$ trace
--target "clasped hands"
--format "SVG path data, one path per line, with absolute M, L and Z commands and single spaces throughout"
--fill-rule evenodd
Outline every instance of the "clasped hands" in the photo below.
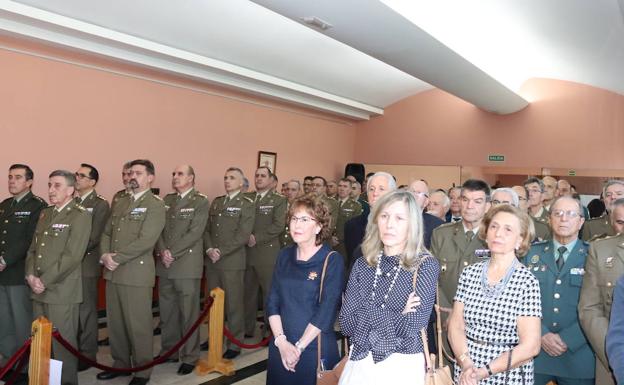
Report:
M 488 376 L 487 369 L 483 368 L 474 368 L 472 361 L 468 360 L 462 368 L 460 378 L 459 376 L 459 381 L 458 385 L 477 385 L 480 381 Z
M 295 372 L 295 367 L 299 361 L 301 353 L 297 347 L 296 347 L 285 338 L 277 343 L 277 345 L 284 368 L 288 371 Z
M 207 250 L 206 253 L 213 264 L 219 261 L 221 257 L 221 253 L 219 249 L 217 248 L 211 248 Z
M 100 258 L 100 262 L 104 267 L 110 271 L 114 271 L 119 265 L 119 263 L 114 261 L 113 257 L 117 255 L 117 253 L 104 253 Z
M 40 278 L 31 274 L 26 277 L 26 279 L 28 284 L 32 291 L 36 294 L 40 294 L 44 292 L 46 288 Z
M 160 255 L 161 261 L 165 267 L 166 268 L 168 269 L 175 260 L 172 255 L 171 251 L 167 249 L 166 249 L 162 251 L 161 250 Z
M 568 348 L 564 341 L 561 338 L 559 334 L 553 333 L 545 333 L 541 338 L 541 346 L 544 351 L 549 355 L 555 357 L 559 356 L 566 352 Z

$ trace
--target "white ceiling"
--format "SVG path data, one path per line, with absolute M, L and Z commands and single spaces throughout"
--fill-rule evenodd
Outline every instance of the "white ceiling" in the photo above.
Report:
M 383 114 L 383 108 L 410 95 L 435 86 L 487 110 L 502 113 L 515 112 L 527 104 L 518 92 L 521 84 L 531 77 L 547 77 L 589 84 L 624 94 L 624 26 L 622 8 L 617 0 L 482 0 L 478 2 L 455 0 L 418 1 L 408 0 L 263 0 L 192 0 L 178 1 L 160 0 L 106 1 L 84 0 L 0 0 L 0 33 L 29 37 L 51 44 L 64 46 L 266 96 L 357 119 Z M 322 33 L 301 23 L 302 16 L 318 16 L 334 26 Z

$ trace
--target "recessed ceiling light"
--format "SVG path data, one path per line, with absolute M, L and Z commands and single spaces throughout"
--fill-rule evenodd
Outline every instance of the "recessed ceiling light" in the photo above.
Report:
M 300 19 L 305 23 L 311 26 L 318 28 L 322 30 L 326 30 L 331 28 L 334 26 L 333 25 L 317 17 L 313 16 L 308 16 L 306 17 L 301 17 Z

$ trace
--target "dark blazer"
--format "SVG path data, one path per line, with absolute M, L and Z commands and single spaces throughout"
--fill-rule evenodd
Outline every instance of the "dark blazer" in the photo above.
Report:
M 355 260 L 355 250 L 361 243 L 364 237 L 370 211 L 370 206 L 363 206 L 362 214 L 347 221 L 344 226 L 344 242 L 346 251 L 345 262 L 347 268 L 346 272 L 348 276 Z
M 423 228 L 424 226 L 423 237 L 424 243 L 426 248 L 429 249 L 431 244 L 431 238 L 433 230 L 439 226 L 445 223 L 444 221 L 437 217 L 427 213 L 423 213 Z

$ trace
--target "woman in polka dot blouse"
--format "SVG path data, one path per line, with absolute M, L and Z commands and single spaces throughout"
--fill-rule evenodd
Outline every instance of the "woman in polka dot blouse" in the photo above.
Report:
M 423 246 L 422 213 L 412 194 L 404 191 L 394 191 L 383 196 L 374 206 L 362 246 L 363 256 L 356 261 L 351 272 L 339 319 L 342 331 L 349 337 L 352 345 L 349 359 L 340 380 L 340 385 L 355 384 L 359 385 L 374 384 L 423 384 L 425 371 L 423 344 L 420 337 L 420 330 L 426 327 L 435 299 L 436 284 L 439 274 L 439 265 L 435 258 L 431 257 Z M 417 266 L 418 268 L 416 285 L 414 289 L 413 278 Z

